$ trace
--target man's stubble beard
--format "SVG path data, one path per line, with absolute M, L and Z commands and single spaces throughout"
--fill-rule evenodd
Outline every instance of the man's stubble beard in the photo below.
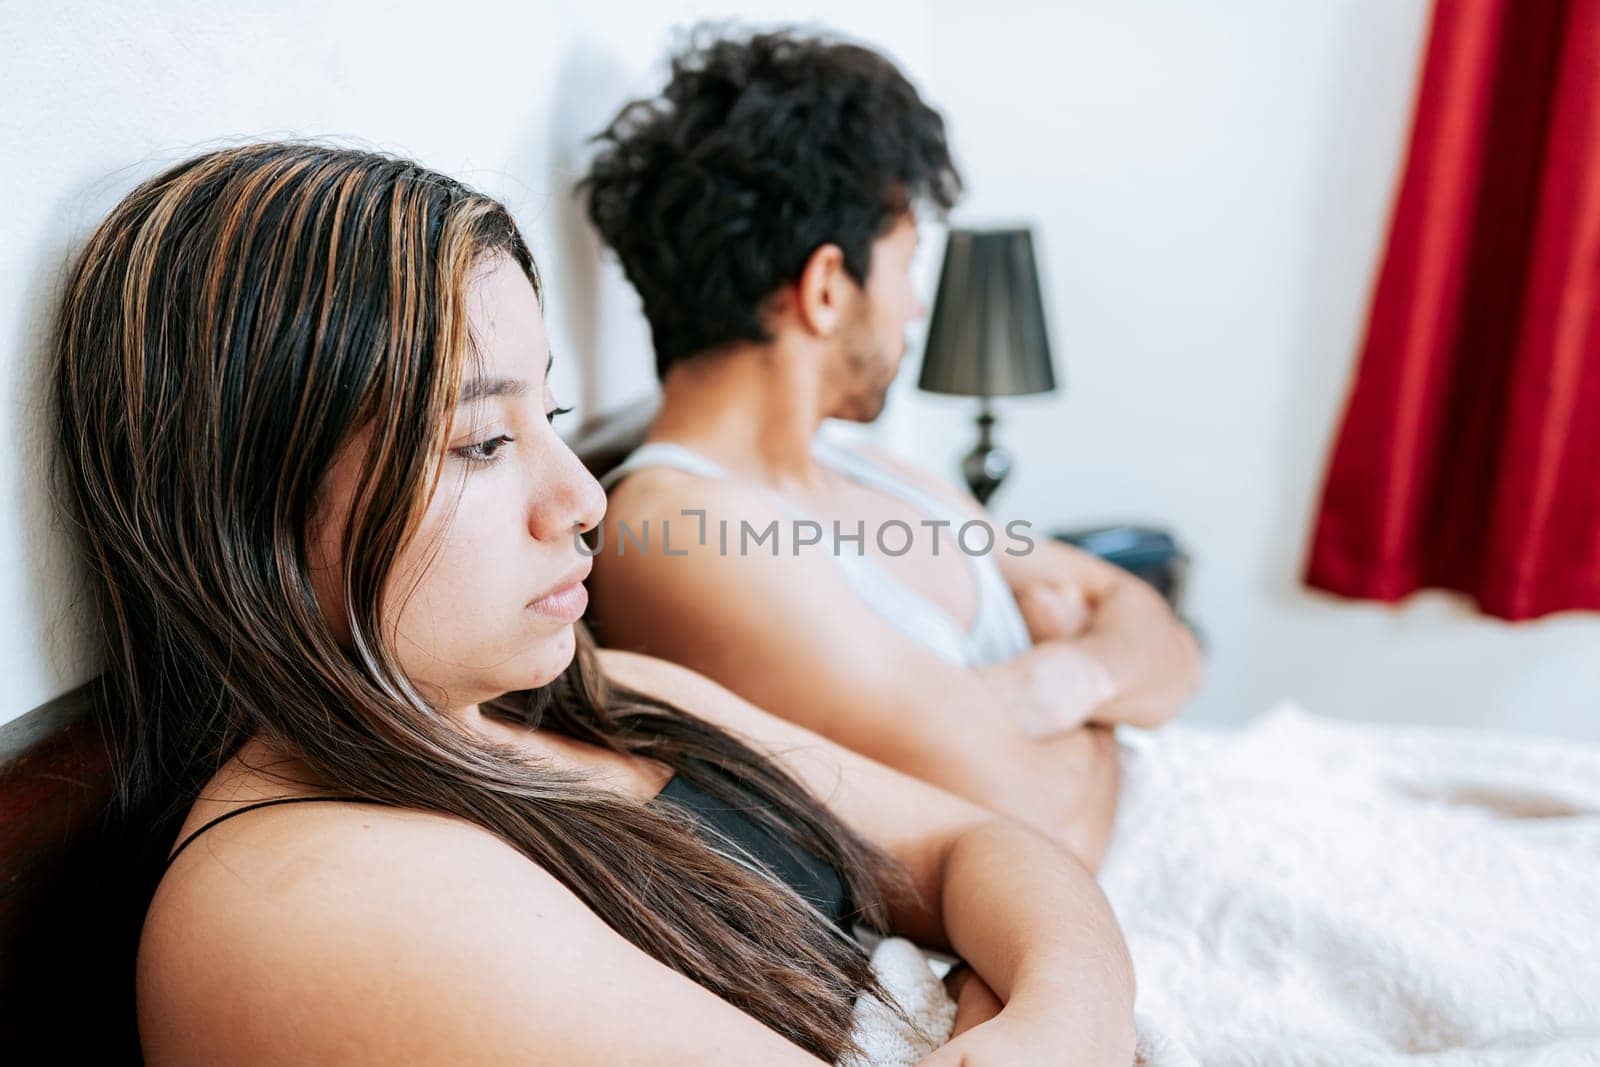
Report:
M 876 420 L 886 407 L 887 394 L 900 369 L 901 359 L 890 360 L 870 348 L 872 341 L 870 333 L 863 324 L 857 336 L 861 344 L 851 346 L 847 351 L 844 363 L 849 382 L 845 397 L 835 417 L 861 423 L 869 423 Z

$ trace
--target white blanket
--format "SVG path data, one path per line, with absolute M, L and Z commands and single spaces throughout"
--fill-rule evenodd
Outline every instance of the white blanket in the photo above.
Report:
M 874 996 L 863 996 L 855 1004 L 853 1034 L 861 1055 L 845 1057 L 838 1067 L 915 1067 L 923 1058 L 947 1042 L 958 1009 L 921 950 L 909 940 L 891 937 L 878 942 L 872 954 L 872 967 L 887 993 L 893 997 L 904 1013 L 896 1012 Z M 1193 1058 L 1143 1017 L 1137 1019 L 1138 1039 L 1134 1067 L 1196 1067 Z
M 1333 723 L 1284 706 L 1243 730 L 1215 732 L 1175 725 L 1124 751 L 1125 791 L 1101 879 L 1126 934 L 1138 971 L 1140 1013 L 1205 1065 L 1600 1064 L 1600 748 L 1507 736 Z
M 896 1001 L 904 1016 L 873 996 L 864 994 L 855 1004 L 852 1033 L 862 1055 L 844 1059 L 838 1067 L 911 1067 L 948 1040 L 956 1014 L 956 1005 L 918 947 L 904 938 L 892 937 L 881 940 L 872 951 L 872 967 L 884 990 Z

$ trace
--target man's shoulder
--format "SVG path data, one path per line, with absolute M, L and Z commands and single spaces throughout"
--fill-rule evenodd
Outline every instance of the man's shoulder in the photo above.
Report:
M 755 487 L 725 477 L 664 465 L 652 465 L 630 472 L 609 489 L 605 521 L 610 524 L 625 520 L 635 523 L 647 519 L 677 519 L 686 511 L 706 510 L 713 507 L 737 515 L 777 514 L 778 510 L 768 494 Z
M 958 507 L 978 515 L 985 513 L 982 507 L 966 489 L 947 479 L 942 478 L 926 468 L 874 443 L 861 440 L 841 441 L 837 439 L 831 442 L 834 447 L 851 452 L 906 482 Z
M 797 515 L 775 492 L 749 482 L 665 467 L 647 467 L 634 472 L 612 489 L 600 534 L 590 542 L 594 562 L 590 588 L 598 618 L 613 619 L 620 609 L 636 615 L 655 605 L 674 619 L 681 618 L 689 598 L 696 607 L 711 609 L 736 604 L 744 608 L 750 596 L 804 596 L 807 600 L 832 590 L 840 578 L 831 562 L 809 542 L 803 551 Z

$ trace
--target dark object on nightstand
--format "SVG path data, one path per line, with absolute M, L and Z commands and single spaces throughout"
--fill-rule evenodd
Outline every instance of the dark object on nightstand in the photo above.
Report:
M 1129 525 L 1113 525 L 1053 533 L 1055 539 L 1071 544 L 1120 567 L 1149 583 L 1165 598 L 1175 613 L 1179 612 L 1184 580 L 1189 560 L 1170 532 L 1159 528 Z
M 990 404 L 993 397 L 1053 392 L 1056 386 L 1031 233 L 1028 229 L 994 230 L 952 229 L 949 236 L 926 342 L 918 387 L 924 391 L 980 398 L 979 441 L 963 460 L 963 475 L 974 496 L 984 504 L 1003 481 L 1012 466 L 1010 455 L 994 441 L 995 414 Z

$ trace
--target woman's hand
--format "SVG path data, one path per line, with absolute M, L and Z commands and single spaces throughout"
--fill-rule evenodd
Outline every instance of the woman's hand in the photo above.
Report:
M 965 1031 L 960 1030 L 961 1017 L 958 1009 L 957 1031 L 950 1041 L 920 1061 L 917 1067 L 1014 1067 L 1021 1064 L 1036 1064 L 1045 1067 L 1129 1067 L 1134 1061 L 1135 1037 L 1131 1024 L 1119 1029 L 1100 1027 L 1075 1029 L 1061 1020 L 1065 1012 L 1042 1011 L 1031 1013 L 1010 1006 L 987 1021 Z M 974 976 L 967 988 L 982 981 Z
M 949 1039 L 953 1039 L 998 1015 L 1004 1006 L 1000 999 L 975 971 L 964 963 L 959 965 L 948 974 L 944 983 L 951 998 L 956 1002 L 957 1008 Z

